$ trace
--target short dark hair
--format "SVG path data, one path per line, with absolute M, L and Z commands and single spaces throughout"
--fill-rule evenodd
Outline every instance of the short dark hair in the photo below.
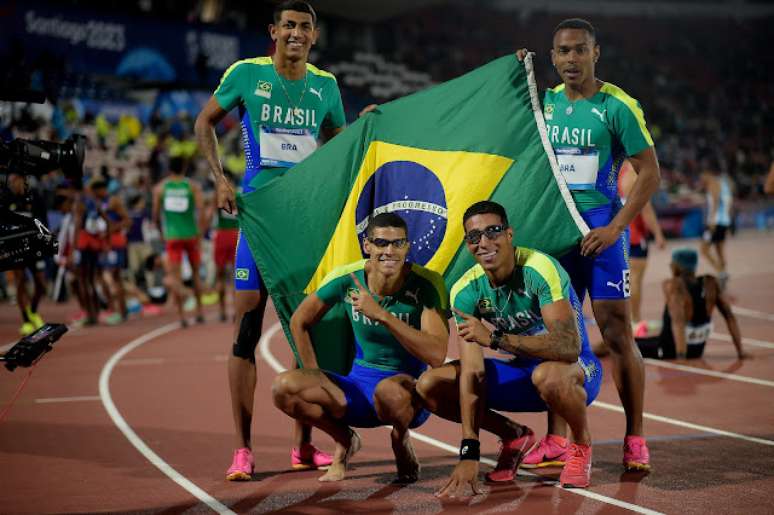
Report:
M 184 175 L 187 167 L 187 160 L 182 156 L 174 156 L 169 159 L 168 167 L 171 172 Z
M 404 230 L 408 237 L 408 229 L 405 220 L 394 212 L 384 212 L 370 217 L 366 231 L 366 235 L 369 237 L 373 236 L 374 230 L 380 227 L 389 227 L 400 228 Z
M 487 214 L 494 214 L 499 216 L 504 225 L 509 225 L 509 224 L 506 212 L 504 208 L 501 204 L 489 200 L 485 200 L 474 203 L 466 210 L 463 216 L 463 227 L 468 219 L 476 215 Z
M 307 2 L 302 0 L 286 0 L 279 3 L 275 8 L 273 12 L 273 19 L 275 24 L 280 22 L 282 12 L 289 10 L 299 12 L 311 14 L 313 25 L 317 25 L 317 16 L 315 11 L 311 5 Z
M 585 30 L 592 38 L 595 42 L 597 41 L 596 30 L 590 22 L 581 18 L 572 18 L 561 21 L 555 28 L 552 35 L 553 38 L 560 30 L 567 29 L 576 29 Z

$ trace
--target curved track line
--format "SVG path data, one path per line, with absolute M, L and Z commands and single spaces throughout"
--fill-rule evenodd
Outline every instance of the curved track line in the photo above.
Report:
M 140 453 L 163 473 L 173 481 L 216 512 L 222 514 L 236 514 L 228 508 L 192 482 L 180 474 L 151 449 L 145 443 L 131 428 L 116 407 L 112 399 L 109 386 L 110 377 L 114 367 L 125 355 L 144 344 L 158 337 L 168 333 L 180 327 L 179 321 L 164 325 L 137 338 L 126 344 L 107 361 L 100 374 L 99 381 L 99 394 L 106 411 L 116 426 Z
M 574 489 L 564 489 L 557 483 L 552 485 L 569 493 L 578 495 L 604 503 L 622 508 L 638 513 L 649 515 L 664 515 L 660 512 L 613 498 L 608 497 L 588 490 Z M 280 373 L 287 370 L 272 354 L 269 347 L 271 337 L 281 329 L 280 323 L 276 322 L 263 335 L 259 341 L 260 354 L 276 373 Z M 434 446 L 455 455 L 459 454 L 458 448 L 448 443 L 412 430 L 410 434 L 412 438 Z M 481 458 L 481 462 L 494 466 L 497 465 L 495 461 L 485 458 Z M 536 474 L 526 473 L 526 475 L 532 476 L 536 476 Z M 519 471 L 519 474 L 525 474 L 524 471 Z M 387 425 L 382 427 L 390 428 Z

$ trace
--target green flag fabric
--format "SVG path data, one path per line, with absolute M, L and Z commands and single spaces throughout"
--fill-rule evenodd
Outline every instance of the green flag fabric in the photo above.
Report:
M 462 215 L 473 202 L 489 198 L 505 206 L 519 246 L 533 248 L 558 256 L 574 246 L 588 229 L 574 206 L 546 135 L 529 55 L 523 64 L 510 54 L 456 79 L 380 106 L 366 115 L 285 174 L 238 198 L 240 224 L 291 344 L 288 322 L 294 310 L 307 294 L 315 291 L 333 268 L 362 259 L 362 240 L 369 215 L 393 210 L 407 221 L 410 244 L 409 260 L 442 274 L 448 287 L 475 263 L 463 243 Z M 321 367 L 345 373 L 352 360 L 351 334 L 341 312 L 331 310 L 313 336 Z

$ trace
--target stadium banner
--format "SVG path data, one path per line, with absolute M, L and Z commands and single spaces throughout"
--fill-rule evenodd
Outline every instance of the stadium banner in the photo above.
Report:
M 14 2 L 0 11 L 0 51 L 6 54 L 18 52 L 21 45 L 28 61 L 45 58 L 54 72 L 57 65 L 69 72 L 114 75 L 147 81 L 167 83 L 172 82 L 198 86 L 209 91 L 215 87 L 224 69 L 245 55 L 258 55 L 265 52 L 270 42 L 268 36 L 219 28 L 209 25 L 162 21 L 153 18 L 104 14 L 34 1 L 30 2 Z
M 442 274 L 448 288 L 475 262 L 464 245 L 462 219 L 465 209 L 478 200 L 491 199 L 505 206 L 515 234 L 515 243 L 559 256 L 573 247 L 586 229 L 570 197 L 545 134 L 545 128 L 529 59 L 530 72 L 512 54 L 495 60 L 463 76 L 381 106 L 359 120 L 283 175 L 238 198 L 239 221 L 294 352 L 288 322 L 294 310 L 306 295 L 316 290 L 330 270 L 362 258 L 362 244 L 369 215 L 387 211 L 395 212 L 406 220 L 411 246 L 408 259 Z M 349 324 L 341 311 L 328 314 L 314 336 L 320 367 L 346 373 L 352 360 L 351 340 L 345 339 Z

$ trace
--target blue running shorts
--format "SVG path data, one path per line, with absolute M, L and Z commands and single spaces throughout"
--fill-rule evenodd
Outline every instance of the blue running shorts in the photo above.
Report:
M 261 277 L 252 254 L 250 250 L 246 239 L 240 230 L 238 237 L 234 268 L 234 282 L 235 290 L 240 291 L 251 291 L 260 290 L 262 283 Z
M 386 424 L 378 419 L 374 404 L 374 392 L 379 382 L 402 372 L 385 370 L 361 366 L 355 363 L 348 375 L 344 376 L 328 371 L 324 373 L 338 386 L 342 389 L 345 394 L 347 405 L 346 412 L 342 420 L 349 426 L 361 428 L 369 428 L 376 427 Z M 410 423 L 409 428 L 415 428 L 420 426 L 429 418 L 430 412 L 425 409 L 421 409 Z
M 582 303 L 587 290 L 592 300 L 620 300 L 630 298 L 630 283 L 628 258 L 629 246 L 628 227 L 620 236 L 618 240 L 595 258 L 585 257 L 580 254 L 580 244 L 568 253 L 560 258 L 560 263 L 570 276 L 574 288 Z M 611 204 L 591 209 L 582 214 L 583 218 L 591 229 L 605 226 L 611 221 L 614 215 Z

